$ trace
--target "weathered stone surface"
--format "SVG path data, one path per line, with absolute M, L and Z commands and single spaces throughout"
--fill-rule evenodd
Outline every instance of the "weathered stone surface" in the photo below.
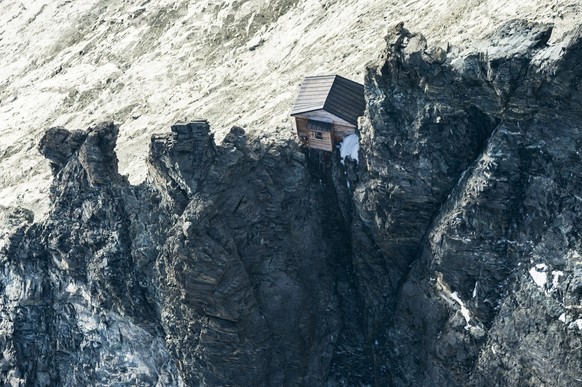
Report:
M 170 181 L 190 181 L 188 203 L 165 242 L 158 260 L 163 325 L 166 329 L 166 340 L 176 353 L 180 353 L 179 367 L 187 384 L 228 385 L 244 385 L 265 384 L 271 385 L 322 384 L 329 366 L 333 343 L 338 331 L 338 309 L 333 280 L 327 268 L 332 249 L 327 243 L 317 211 L 317 187 L 313 187 L 306 169 L 305 158 L 295 145 L 275 144 L 266 146 L 260 143 L 248 144 L 243 129 L 233 128 L 220 147 L 208 146 L 214 159 L 191 170 L 205 174 L 193 181 L 187 176 L 172 176 L 156 183 L 162 187 Z M 173 154 L 172 165 L 186 165 L 199 157 L 195 152 L 174 152 L 181 143 L 167 142 L 161 154 Z M 162 170 L 163 159 L 152 159 L 154 169 Z M 196 359 L 194 365 L 186 359 Z
M 305 156 L 295 144 L 250 142 L 241 128 L 234 127 L 219 147 L 215 145 L 206 121 L 173 126 L 171 134 L 153 136 L 150 150 L 150 177 L 146 183 L 134 188 L 118 176 L 113 148 L 118 129 L 109 123 L 79 133 L 84 140 L 74 150 L 58 153 L 52 149 L 70 137 L 72 132 L 49 130 L 40 149 L 58 163 L 52 192 L 55 202 L 50 218 L 11 237 L 15 241 L 5 251 L 3 284 L 7 289 L 2 306 L 4 349 L 12 354 L 3 364 L 3 380 L 45 385 L 63 384 L 256 385 L 321 385 L 326 380 L 339 330 L 340 309 L 331 268 L 339 251 L 326 233 L 320 203 L 324 201 L 325 189 L 317 183 L 317 171 L 310 172 Z M 43 353 L 31 358 L 29 353 Z
M 40 141 L 38 147 L 41 154 L 51 161 L 51 167 L 54 175 L 66 164 L 69 159 L 79 148 L 85 139 L 87 135 L 84 131 L 76 131 L 70 132 L 64 128 L 58 127 L 54 128 L 48 129 Z
M 580 275 L 580 199 L 580 147 L 582 143 L 581 66 L 582 58 L 580 29 L 556 44 L 562 48 L 559 56 L 547 44 L 552 26 L 511 20 L 486 42 L 435 62 L 423 38 L 400 27 L 387 35 L 388 50 L 378 65 L 370 66 L 366 85 L 368 108 L 362 131 L 363 161 L 354 195 L 355 212 L 352 230 L 354 241 L 354 266 L 367 303 L 368 339 L 378 345 L 375 363 L 377 383 L 394 385 L 579 385 L 581 329 L 577 329 L 579 296 L 570 292 Z M 538 270 L 548 281 L 540 288 L 533 280 Z
M 44 221 L 22 230 L 23 235 L 3 251 L 0 339 L 2 343 L 2 382 L 17 385 L 100 385 L 122 383 L 128 385 L 176 385 L 179 379 L 174 363 L 161 334 L 162 330 L 154 311 L 153 296 L 147 291 L 151 276 L 138 261 L 140 257 L 135 249 L 139 240 L 132 217 L 138 216 L 135 210 L 130 217 L 128 210 L 136 207 L 140 191 L 130 186 L 117 175 L 116 158 L 112 154 L 118 130 L 113 125 L 105 124 L 84 132 L 78 131 L 49 130 L 41 142 L 41 150 L 59 165 L 51 192 L 55 202 L 50 216 Z M 59 137 L 66 144 L 73 137 L 84 140 L 63 152 L 57 152 Z
M 54 128 L 48 129 L 40 140 L 38 148 L 41 154 L 51 161 L 51 167 L 54 175 L 60 172 L 63 167 L 69 162 L 70 158 L 75 155 L 86 174 L 86 178 L 91 185 L 100 185 L 121 179 L 117 172 L 118 161 L 114 149 L 116 144 L 119 128 L 110 122 L 90 128 L 85 132 L 80 130 L 70 131 L 63 128 Z

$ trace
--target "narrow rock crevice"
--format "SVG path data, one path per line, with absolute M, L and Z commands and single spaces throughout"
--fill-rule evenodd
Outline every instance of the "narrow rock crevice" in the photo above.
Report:
M 350 226 L 352 206 L 349 192 L 347 171 L 340 162 L 337 153 L 332 154 L 330 158 L 318 151 L 305 150 L 307 165 L 312 186 L 317 188 L 318 210 L 322 224 L 322 230 L 330 249 L 327 259 L 327 264 L 335 283 L 335 291 L 338 301 L 338 309 L 339 331 L 333 340 L 334 344 L 327 382 L 339 386 L 349 386 L 357 384 L 372 385 L 374 380 L 374 348 L 365 334 L 365 313 L 357 279 L 353 265 L 353 254 L 351 228 Z

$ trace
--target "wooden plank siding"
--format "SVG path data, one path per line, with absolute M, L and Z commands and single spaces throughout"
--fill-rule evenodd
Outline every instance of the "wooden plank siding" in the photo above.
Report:
M 356 131 L 356 127 L 351 125 L 345 125 L 335 124 L 333 125 L 334 137 L 334 144 L 336 144 L 342 141 L 343 141 L 343 139 L 349 135 L 354 134 Z
M 333 148 L 332 132 L 324 132 L 326 131 L 318 132 L 322 134 L 322 139 L 317 139 L 315 136 L 315 132 L 308 129 L 307 126 L 308 119 L 303 117 L 295 117 L 295 124 L 297 129 L 297 133 L 300 138 L 306 138 L 306 145 L 310 148 L 322 150 L 331 152 Z
M 295 124 L 298 136 L 300 137 L 303 136 L 309 138 L 309 131 L 307 128 L 307 124 L 308 120 L 307 118 L 299 117 L 295 117 Z
M 321 131 L 323 139 L 319 139 L 315 138 L 315 133 L 307 128 L 308 118 L 296 116 L 294 125 L 299 137 L 307 139 L 306 145 L 311 148 L 332 152 L 334 145 L 342 141 L 346 136 L 356 132 L 356 127 L 351 125 L 347 125 L 334 123 L 330 132 Z
M 332 132 L 318 132 L 322 134 L 322 139 L 317 139 L 315 136 L 315 132 L 310 131 L 310 136 L 308 140 L 308 146 L 313 149 L 318 149 L 330 152 L 333 150 L 332 136 Z

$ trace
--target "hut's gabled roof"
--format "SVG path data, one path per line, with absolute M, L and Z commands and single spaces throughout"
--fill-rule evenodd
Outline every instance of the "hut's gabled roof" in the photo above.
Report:
M 299 92 L 291 111 L 291 115 L 296 115 L 322 109 L 356 126 L 358 117 L 363 115 L 365 108 L 364 93 L 364 89 L 363 85 L 337 75 L 324 75 L 322 76 L 310 76 L 305 78 L 300 87 Z

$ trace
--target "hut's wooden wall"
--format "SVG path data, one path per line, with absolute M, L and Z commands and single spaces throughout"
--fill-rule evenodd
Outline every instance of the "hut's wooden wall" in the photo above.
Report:
M 317 139 L 314 132 L 308 129 L 307 128 L 307 118 L 301 117 L 295 117 L 295 123 L 298 135 L 301 139 L 302 137 L 307 139 L 307 144 L 310 148 L 322 150 L 331 152 L 333 148 L 332 133 L 324 131 L 320 132 L 322 135 L 322 139 Z
M 303 117 L 295 117 L 295 124 L 298 136 L 300 137 L 304 136 L 308 138 L 309 136 L 309 130 L 307 129 L 307 125 L 308 119 Z
M 317 139 L 315 136 L 315 132 L 310 131 L 309 143 L 309 147 L 314 149 L 318 149 L 331 152 L 333 148 L 332 141 L 331 132 L 320 132 L 322 135 L 322 139 Z
M 354 126 L 348 125 L 343 125 L 334 123 L 333 125 L 334 139 L 334 144 L 336 144 L 340 142 L 346 137 L 351 134 L 353 134 L 356 132 L 356 128 Z

